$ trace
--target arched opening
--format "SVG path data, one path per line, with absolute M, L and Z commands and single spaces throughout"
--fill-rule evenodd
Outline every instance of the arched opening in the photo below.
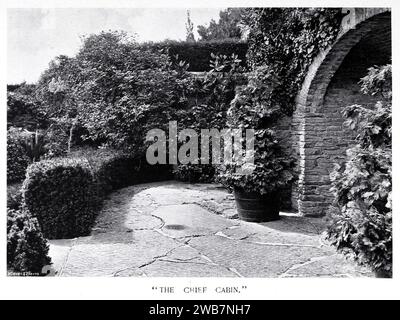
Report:
M 329 175 L 336 163 L 345 159 L 347 150 L 354 140 L 354 134 L 345 127 L 342 112 L 344 107 L 354 104 L 369 104 L 373 106 L 376 99 L 361 93 L 359 84 L 360 78 L 366 75 L 371 66 L 391 63 L 391 28 L 390 11 L 375 16 L 360 23 L 341 37 L 330 50 L 319 57 L 320 61 L 310 69 L 311 76 L 306 81 L 299 99 L 298 110 L 299 128 L 297 137 L 300 159 L 300 174 L 299 183 L 298 208 L 301 215 L 318 216 L 324 215 L 332 203 L 332 196 L 330 192 L 330 179 Z

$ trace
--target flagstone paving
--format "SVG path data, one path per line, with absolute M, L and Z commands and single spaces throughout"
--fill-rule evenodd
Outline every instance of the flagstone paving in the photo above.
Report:
M 62 276 L 122 276 L 145 277 L 337 277 L 367 277 L 372 275 L 369 271 L 356 266 L 353 262 L 347 261 L 332 248 L 323 243 L 323 234 L 325 221 L 321 219 L 299 217 L 294 214 L 282 213 L 279 221 L 258 224 L 238 221 L 233 196 L 220 186 L 208 184 L 190 184 L 168 181 L 168 182 L 139 185 L 125 188 L 115 192 L 107 199 L 90 236 L 67 240 L 50 240 L 50 253 L 53 263 L 53 275 Z

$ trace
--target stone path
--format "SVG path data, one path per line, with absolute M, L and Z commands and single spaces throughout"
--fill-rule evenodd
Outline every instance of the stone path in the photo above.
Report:
M 282 214 L 282 220 L 260 224 L 249 223 L 238 220 L 232 195 L 218 186 L 206 184 L 187 184 L 172 181 L 161 183 L 132 186 L 113 193 L 105 203 L 104 207 L 97 220 L 91 236 L 68 240 L 50 240 L 50 254 L 52 258 L 54 274 L 61 276 L 124 276 L 147 277 L 346 277 L 371 276 L 368 271 L 357 267 L 339 255 L 334 250 L 323 243 L 321 234 L 324 229 L 324 219 L 303 218 L 292 214 Z

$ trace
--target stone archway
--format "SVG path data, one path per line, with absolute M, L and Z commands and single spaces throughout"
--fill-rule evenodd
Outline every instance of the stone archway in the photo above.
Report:
M 297 107 L 293 119 L 295 147 L 299 157 L 299 181 L 295 192 L 299 213 L 306 216 L 323 216 L 332 203 L 332 196 L 329 190 L 330 186 L 330 180 L 329 175 L 333 168 L 335 163 L 345 159 L 347 149 L 354 140 L 354 135 L 346 129 L 341 111 L 343 107 L 357 103 L 374 103 L 374 98 L 362 95 L 358 83 L 361 77 L 365 76 L 369 67 L 384 64 L 391 62 L 391 13 L 386 9 L 352 9 L 349 15 L 343 19 L 341 36 L 333 45 L 318 56 L 311 66 L 297 99 Z

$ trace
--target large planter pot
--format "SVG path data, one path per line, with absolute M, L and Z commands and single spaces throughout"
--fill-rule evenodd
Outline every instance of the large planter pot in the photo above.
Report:
M 274 193 L 262 195 L 258 193 L 254 192 L 246 192 L 239 189 L 235 189 L 234 192 L 236 204 L 240 219 L 245 221 L 252 222 L 265 222 L 277 220 L 279 219 L 280 201 L 281 203 L 279 193 Z

